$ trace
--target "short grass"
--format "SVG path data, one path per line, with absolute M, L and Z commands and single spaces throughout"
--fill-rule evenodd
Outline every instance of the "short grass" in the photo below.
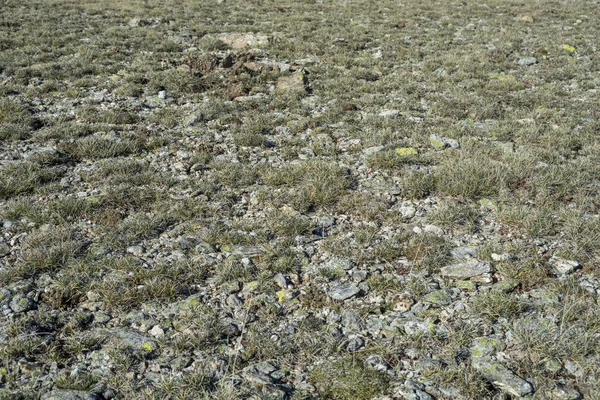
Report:
M 582 263 L 581 273 L 597 277 L 600 257 L 600 178 L 598 8 L 594 2 L 430 1 L 203 1 L 30 0 L 3 0 L 0 15 L 0 212 L 2 243 L 12 250 L 0 257 L 0 287 L 32 294 L 41 307 L 0 323 L 0 398 L 34 398 L 49 387 L 89 391 L 100 379 L 89 371 L 71 377 L 70 365 L 106 345 L 80 307 L 96 307 L 115 316 L 172 303 L 199 292 L 209 297 L 252 284 L 253 291 L 242 308 L 249 322 L 239 340 L 245 350 L 239 352 L 221 320 L 236 316 L 223 299 L 172 325 L 190 329 L 148 355 L 136 349 L 112 349 L 119 366 L 103 383 L 118 389 L 118 398 L 267 398 L 266 389 L 243 390 L 236 383 L 241 369 L 268 359 L 305 377 L 314 389 L 289 394 L 293 398 L 367 399 L 391 394 L 397 377 L 375 371 L 364 363 L 364 355 L 416 349 L 422 356 L 438 355 L 448 366 L 427 376 L 438 385 L 454 385 L 464 398 L 492 398 L 497 392 L 468 363 L 470 342 L 494 324 L 511 330 L 508 366 L 533 381 L 541 399 L 557 379 L 591 398 L 599 397 L 598 295 L 584 291 L 575 280 L 559 281 L 547 263 L 552 253 Z M 496 280 L 515 280 L 515 291 L 506 292 L 459 283 L 464 307 L 449 316 L 434 306 L 420 311 L 419 317 L 439 322 L 451 333 L 403 337 L 397 332 L 369 339 L 365 349 L 350 355 L 322 315 L 345 308 L 325 295 L 325 287 L 341 280 L 362 279 L 318 264 L 329 256 L 350 258 L 364 271 L 370 302 L 357 312 L 377 317 L 392 310 L 395 296 L 406 292 L 416 301 L 433 290 L 445 290 L 458 283 L 441 279 L 430 287 L 425 281 L 453 260 L 451 250 L 467 238 L 482 242 L 481 260 L 506 252 L 511 258 L 495 262 Z M 190 373 L 165 375 L 149 386 L 138 371 L 159 357 L 194 357 L 207 361 Z M 20 381 L 19 359 L 60 368 L 52 382 Z M 223 33 L 265 34 L 269 40 L 253 49 L 236 47 Z M 274 276 L 279 273 L 302 290 L 279 302 Z M 529 292 L 541 289 L 556 292 L 562 301 L 540 306 Z M 461 147 L 440 149 L 430 142 L 430 134 L 456 140 Z M 413 227 L 431 223 L 445 230 L 445 237 L 413 231 Z M 568 362 L 576 362 L 586 372 L 579 377 L 564 371 Z M 295 335 L 282 335 L 288 318 L 298 322 Z M 417 216 L 402 217 L 399 207 L 415 204 Z M 245 257 L 234 252 L 244 247 L 258 248 L 261 254 Z M 300 76 L 301 85 L 287 91 L 281 83 Z M 130 246 L 143 246 L 152 256 L 134 256 Z M 203 370 L 223 364 L 223 371 L 210 375 Z M 184 255 L 176 258 L 158 258 L 159 253 Z M 525 57 L 536 57 L 536 63 L 522 63 Z

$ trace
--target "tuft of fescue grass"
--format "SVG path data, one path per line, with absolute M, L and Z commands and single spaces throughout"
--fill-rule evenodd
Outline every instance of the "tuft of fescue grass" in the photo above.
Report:
M 124 140 L 94 136 L 90 136 L 79 139 L 74 142 L 65 145 L 62 150 L 70 154 L 74 157 L 80 160 L 97 160 L 127 155 L 139 151 L 139 147 L 133 142 L 128 140 Z
M 30 162 L 24 161 L 18 162 L 8 163 L 0 167 L 0 199 L 3 199 L 30 192 L 44 184 L 52 181 L 58 178 L 63 171 L 59 168 L 44 168 Z
M 495 321 L 499 318 L 515 318 L 526 309 L 526 304 L 520 299 L 516 298 L 514 294 L 506 293 L 499 291 L 490 291 L 490 292 L 477 296 L 471 305 L 473 313 L 479 316 L 487 318 L 492 321 Z
M 476 155 L 472 157 L 457 156 L 448 158 L 441 163 L 435 174 L 436 187 L 438 191 L 446 195 L 459 196 L 476 199 L 483 197 L 492 197 L 497 196 L 504 190 L 509 190 L 517 184 L 519 178 L 516 172 L 508 166 L 485 155 Z
M 446 264 L 450 257 L 449 250 L 449 245 L 444 238 L 435 236 L 430 234 L 420 234 L 411 238 L 404 247 L 403 251 L 406 256 L 413 264 L 416 269 L 425 269 L 430 272 L 434 272 Z
M 315 367 L 311 372 L 309 376 L 309 380 L 317 389 L 320 395 L 326 398 L 337 399 L 350 399 L 365 400 L 370 399 L 378 393 L 385 391 L 389 379 L 384 373 L 377 371 L 371 370 L 358 360 L 347 357 L 333 361 L 328 361 Z

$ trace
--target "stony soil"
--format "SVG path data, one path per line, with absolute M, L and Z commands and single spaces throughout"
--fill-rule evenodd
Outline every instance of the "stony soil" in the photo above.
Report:
M 99 399 L 600 399 L 600 110 L 599 3 L 590 1 L 358 1 L 227 0 L 223 1 L 3 0 L 0 4 L 0 399 L 88 400 Z

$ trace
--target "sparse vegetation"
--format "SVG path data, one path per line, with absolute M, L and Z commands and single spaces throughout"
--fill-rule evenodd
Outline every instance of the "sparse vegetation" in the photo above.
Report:
M 594 1 L 525 2 L 321 1 L 298 2 L 111 0 L 3 0 L 0 19 L 0 399 L 75 398 L 128 399 L 340 399 L 413 398 L 493 399 L 519 394 L 527 398 L 600 398 L 600 352 L 598 314 L 600 287 L 600 180 L 598 8 Z

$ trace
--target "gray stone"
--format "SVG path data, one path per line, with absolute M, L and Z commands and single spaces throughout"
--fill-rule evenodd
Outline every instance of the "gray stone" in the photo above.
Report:
M 582 394 L 576 390 L 572 388 L 564 387 L 557 387 L 550 392 L 550 398 L 554 400 L 578 400 L 583 398 Z
M 369 367 L 377 371 L 384 372 L 389 371 L 390 367 L 383 359 L 380 355 L 373 354 L 373 355 L 368 356 L 364 361 L 365 364 Z
M 506 346 L 502 340 L 492 337 L 480 337 L 474 339 L 471 349 L 471 356 L 476 358 L 481 357 L 485 357 L 496 353 L 505 349 Z
M 355 352 L 362 348 L 363 347 L 365 343 L 363 337 L 353 335 L 349 337 L 348 342 L 346 349 L 347 351 L 351 352 Z
M 90 392 L 70 390 L 53 390 L 50 392 L 42 395 L 41 398 L 43 400 L 100 400 L 101 398 L 95 394 Z
M 555 256 L 553 256 L 549 261 L 553 268 L 556 273 L 560 275 L 564 275 L 569 274 L 573 272 L 577 269 L 582 268 L 579 262 L 573 260 L 569 260 L 565 259 Z
M 261 386 L 262 385 L 267 385 L 274 384 L 278 381 L 276 372 L 278 371 L 278 368 L 270 362 L 264 362 L 253 365 L 247 367 L 242 370 L 242 377 L 247 381 L 252 384 Z
M 239 245 L 234 247 L 230 250 L 232 254 L 240 256 L 249 257 L 256 256 L 262 253 L 263 249 L 259 247 Z
M 403 399 L 408 400 L 435 400 L 435 398 L 427 393 L 421 390 L 417 389 L 401 389 L 397 391 L 402 397 Z
M 504 253 L 500 254 L 492 253 L 491 256 L 492 260 L 496 261 L 497 262 L 503 261 L 507 261 L 512 259 L 512 255 L 508 253 Z
M 144 247 L 140 245 L 136 245 L 134 246 L 130 246 L 126 248 L 127 253 L 129 253 L 139 257 L 143 255 L 145 251 Z
M 34 309 L 38 306 L 35 301 L 27 297 L 18 294 L 11 299 L 10 306 L 11 310 L 15 312 L 24 312 L 29 311 Z
M 331 298 L 335 300 L 345 300 L 350 298 L 358 294 L 360 290 L 356 284 L 352 283 L 348 283 L 344 284 L 340 284 L 333 287 L 328 293 Z
M 396 117 L 400 115 L 401 113 L 401 111 L 397 110 L 390 110 L 384 109 L 386 110 L 381 110 L 378 114 L 378 116 L 383 117 Z
M 330 260 L 329 265 L 330 268 L 339 268 L 344 270 L 348 270 L 352 269 L 355 265 L 356 264 L 352 261 L 346 258 L 340 257 L 335 257 Z
M 520 58 L 518 62 L 519 65 L 523 65 L 527 66 L 537 64 L 538 62 L 538 60 L 534 57 L 522 57 L 524 58 Z
M 440 273 L 443 276 L 459 279 L 468 279 L 480 275 L 493 272 L 493 266 L 488 262 L 465 262 L 451 265 L 441 268 Z
M 461 147 L 458 141 L 454 139 L 441 137 L 435 134 L 431 134 L 429 138 L 431 145 L 438 150 L 442 150 L 447 148 L 458 149 Z
M 468 246 L 460 246 L 462 247 L 457 247 L 451 250 L 451 254 L 454 258 L 458 259 L 462 259 L 477 258 L 479 255 L 479 251 L 476 247 Z
M 499 389 L 514 396 L 522 397 L 534 392 L 533 386 L 528 382 L 503 365 L 498 362 L 493 361 L 488 357 L 476 357 L 472 359 L 472 366 L 486 379 Z
M 441 306 L 446 306 L 452 303 L 452 298 L 449 291 L 443 290 L 435 291 L 429 293 L 424 296 L 423 301 L 434 305 Z
M 410 219 L 414 217 L 417 211 L 415 207 L 411 206 L 401 206 L 399 210 L 403 218 Z

